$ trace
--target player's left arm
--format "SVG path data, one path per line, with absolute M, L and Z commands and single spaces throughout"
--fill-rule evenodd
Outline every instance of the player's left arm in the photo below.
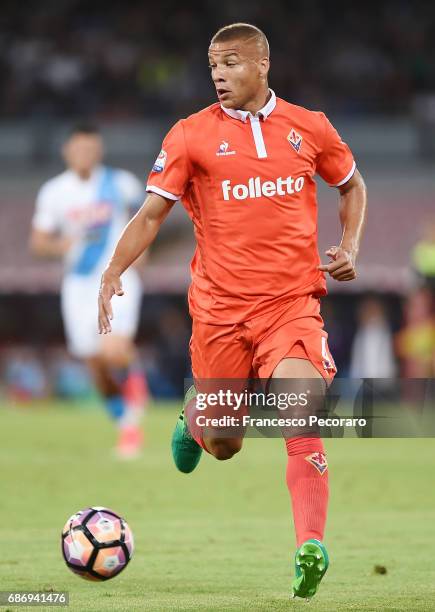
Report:
M 343 232 L 341 241 L 339 246 L 332 246 L 325 253 L 333 260 L 328 264 L 319 265 L 319 270 L 326 272 L 337 281 L 348 281 L 356 278 L 356 260 L 359 250 L 365 224 L 367 211 L 367 199 L 365 183 L 357 168 L 349 181 L 338 187 L 340 193 L 339 212 L 340 220 Z

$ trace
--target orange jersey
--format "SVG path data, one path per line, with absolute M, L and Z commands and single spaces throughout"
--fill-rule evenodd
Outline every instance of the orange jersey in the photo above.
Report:
M 319 174 L 330 186 L 338 186 L 350 179 L 355 169 L 352 153 L 323 113 L 313 112 L 280 99 L 272 92 L 268 103 L 254 116 L 248 112 L 225 109 L 217 103 L 175 124 L 164 140 L 162 149 L 148 178 L 147 190 L 173 200 L 181 200 L 194 225 L 197 248 L 191 264 L 192 283 L 189 292 L 190 315 L 205 323 L 225 324 L 246 321 L 280 306 L 291 298 L 308 294 L 323 295 L 327 292 L 324 274 L 317 269 L 320 261 L 317 246 L 317 206 L 315 174 Z

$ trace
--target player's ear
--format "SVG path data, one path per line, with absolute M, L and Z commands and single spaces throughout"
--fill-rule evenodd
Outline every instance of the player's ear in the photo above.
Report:
M 259 66 L 260 76 L 263 78 L 267 78 L 270 66 L 270 61 L 268 57 L 262 57 L 259 62 Z
M 100 158 L 102 159 L 104 157 L 105 153 L 105 149 L 103 140 L 100 136 L 99 138 L 99 149 L 98 153 Z
M 65 162 L 69 161 L 68 160 L 68 141 L 67 141 L 65 142 L 64 142 L 61 148 L 61 154 L 64 161 Z

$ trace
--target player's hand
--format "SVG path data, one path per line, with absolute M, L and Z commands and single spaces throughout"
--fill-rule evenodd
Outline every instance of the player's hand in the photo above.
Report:
M 102 274 L 98 300 L 98 325 L 100 334 L 106 334 L 111 332 L 111 324 L 110 322 L 113 318 L 113 312 L 111 302 L 111 298 L 115 295 L 120 296 L 124 295 L 121 280 L 119 274 L 112 272 L 109 268 Z
M 318 266 L 319 271 L 328 272 L 331 277 L 338 281 L 349 281 L 356 278 L 355 260 L 355 256 L 352 252 L 342 248 L 342 247 L 333 246 L 324 253 L 333 260 L 328 264 L 322 264 Z

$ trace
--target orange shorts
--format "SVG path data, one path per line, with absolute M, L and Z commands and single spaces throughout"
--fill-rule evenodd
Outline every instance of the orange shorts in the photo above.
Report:
M 241 323 L 230 325 L 215 325 L 193 320 L 192 335 L 190 343 L 190 352 L 194 379 L 255 378 L 268 379 L 282 359 L 288 357 L 308 359 L 327 382 L 331 382 L 336 372 L 336 367 L 328 349 L 327 340 L 328 335 L 323 328 L 323 320 L 320 314 L 320 300 L 311 295 L 291 299 L 281 308 Z

